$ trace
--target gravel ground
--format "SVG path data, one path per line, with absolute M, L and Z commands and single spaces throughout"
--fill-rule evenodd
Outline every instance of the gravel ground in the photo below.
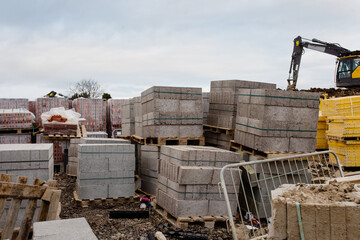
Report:
M 61 199 L 62 209 L 60 216 L 63 219 L 72 218 L 85 217 L 94 232 L 99 239 L 125 239 L 129 240 L 142 239 L 146 240 L 149 232 L 155 234 L 155 232 L 161 230 L 168 239 L 191 239 L 177 236 L 177 238 L 168 234 L 168 231 L 175 230 L 179 230 L 170 225 L 166 226 L 167 221 L 155 211 L 151 211 L 149 219 L 109 219 L 109 212 L 113 210 L 139 210 L 140 202 L 126 203 L 123 204 L 119 203 L 107 203 L 91 206 L 84 208 L 77 206 L 72 192 L 75 190 L 75 178 L 70 177 L 65 174 L 57 174 L 55 177 L 58 182 L 58 186 L 62 191 Z M 207 234 L 209 239 L 220 240 L 231 239 L 230 235 L 225 228 L 219 228 L 209 229 L 196 225 L 192 225 L 186 230 L 195 233 Z

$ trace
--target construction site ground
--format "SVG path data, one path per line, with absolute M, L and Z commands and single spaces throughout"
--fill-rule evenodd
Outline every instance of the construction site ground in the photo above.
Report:
M 55 176 L 58 186 L 62 190 L 61 199 L 61 211 L 60 218 L 63 219 L 85 217 L 93 231 L 99 239 L 118 239 L 137 240 L 142 238 L 140 237 L 147 237 L 149 232 L 154 233 L 168 222 L 164 219 L 156 211 L 152 210 L 150 214 L 150 218 L 136 219 L 109 219 L 109 212 L 115 210 L 139 210 L 140 202 L 114 203 L 103 203 L 89 206 L 84 208 L 76 204 L 73 193 L 75 189 L 76 179 L 65 174 L 62 173 Z M 209 240 L 220 240 L 231 239 L 231 235 L 227 232 L 226 228 L 216 227 L 214 229 L 210 229 L 196 225 L 191 225 L 186 231 L 197 233 L 207 234 Z M 178 236 L 173 236 L 166 234 L 167 230 L 180 230 L 173 227 L 169 224 L 168 227 L 163 228 L 162 231 L 167 239 L 182 239 Z

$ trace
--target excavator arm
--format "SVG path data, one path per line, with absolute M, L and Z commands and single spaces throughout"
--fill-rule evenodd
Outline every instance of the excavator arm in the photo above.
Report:
M 294 44 L 292 56 L 289 73 L 289 77 L 287 80 L 288 83 L 287 90 L 296 90 L 296 86 L 298 77 L 302 54 L 303 54 L 305 48 L 306 48 L 321 52 L 339 57 L 344 56 L 352 52 L 347 49 L 342 47 L 338 44 L 334 43 L 329 43 L 315 39 L 310 40 L 306 40 L 299 36 L 294 39 Z

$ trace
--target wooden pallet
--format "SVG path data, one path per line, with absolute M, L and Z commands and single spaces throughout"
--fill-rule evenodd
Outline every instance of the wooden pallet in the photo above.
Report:
M 234 129 L 228 128 L 224 128 L 216 126 L 204 124 L 203 127 L 204 131 L 207 131 L 215 133 L 222 133 L 227 135 L 234 136 Z
M 192 145 L 201 146 L 205 145 L 205 138 L 203 137 L 189 137 L 179 138 L 175 137 L 173 138 L 169 137 L 165 138 L 159 137 L 155 137 L 153 138 L 145 138 L 144 144 L 147 145 L 155 145 L 159 146 L 164 145 Z
M 88 199 L 84 199 L 84 200 L 79 199 L 78 195 L 76 191 L 73 192 L 73 193 L 76 204 L 84 208 L 89 206 L 100 205 L 104 203 L 111 203 L 115 204 L 124 203 L 128 203 L 139 202 L 139 198 L 141 198 L 137 195 L 133 196 L 120 197 L 108 198 Z
M 120 138 L 126 140 L 130 140 L 133 138 L 130 136 L 120 135 L 116 135 L 116 138 Z
M 217 223 L 221 223 L 223 226 L 229 218 L 225 216 L 205 216 L 183 217 L 175 217 L 159 205 L 154 201 L 154 208 L 157 213 L 158 213 L 165 219 L 174 226 L 181 229 L 187 229 L 189 225 L 199 225 L 203 227 L 212 228 L 214 228 Z
M 251 148 L 240 144 L 235 142 L 234 140 L 230 140 L 230 150 L 235 151 L 240 151 L 248 153 L 254 156 L 260 157 L 264 159 L 268 159 L 273 158 L 290 156 L 298 154 L 303 154 L 303 152 L 297 152 L 299 153 L 291 152 L 264 152 L 257 150 Z M 292 159 L 295 160 L 297 159 Z
M 49 134 L 41 136 L 41 138 L 46 139 L 64 140 L 66 140 L 74 138 L 87 138 L 87 133 L 86 129 L 84 125 L 81 125 L 77 130 L 77 131 L 76 135 L 58 134 Z
M 131 141 L 132 139 L 133 141 L 143 145 L 145 144 L 145 138 L 139 137 L 141 136 L 132 135 L 131 137 Z
M 4 129 L 0 129 L 0 134 L 3 135 L 10 134 L 8 135 L 13 134 L 19 135 L 32 133 L 37 129 L 32 128 L 8 128 Z
M 360 137 L 345 137 L 335 136 L 327 135 L 327 138 L 332 140 L 341 141 L 360 141 Z

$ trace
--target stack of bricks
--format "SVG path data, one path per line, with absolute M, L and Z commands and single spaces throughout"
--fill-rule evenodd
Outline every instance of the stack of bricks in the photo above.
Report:
M 41 134 L 37 134 L 36 137 L 36 143 L 49 143 L 53 144 L 53 154 L 54 164 L 59 164 L 63 163 L 64 159 L 64 155 L 65 149 L 68 149 L 70 144 L 70 140 L 66 139 L 47 139 L 42 137 L 45 135 Z
M 133 105 L 134 113 L 134 134 L 137 136 L 142 136 L 142 125 L 143 127 L 142 118 L 142 109 L 141 96 L 139 97 L 132 98 L 134 99 L 134 107 Z
M 24 144 L 31 143 L 31 135 L 29 134 L 7 134 L 5 135 L 0 135 L 0 144 Z
M 25 109 L 0 109 L 0 129 L 21 129 L 32 128 L 32 122 L 34 117 L 32 113 L 29 110 Z
M 100 99 L 92 99 L 78 98 L 74 100 L 73 100 L 72 104 L 75 111 L 81 114 L 81 117 L 86 119 L 83 123 L 83 125 L 85 125 L 87 131 L 90 132 L 102 131 L 106 132 L 107 131 L 106 116 L 106 104 L 107 106 L 106 100 Z
M 147 138 L 150 137 L 159 138 L 174 137 L 178 138 L 195 137 L 202 137 L 203 133 L 202 92 L 201 88 L 162 87 L 153 86 L 141 93 L 142 101 L 143 127 L 143 137 Z
M 140 167 L 141 187 L 144 191 L 153 195 L 156 195 L 157 182 L 158 178 L 158 172 L 160 157 L 160 146 L 140 145 L 138 145 L 139 150 L 138 159 L 140 159 L 139 163 Z
M 35 115 L 36 113 L 36 102 L 34 101 L 28 101 L 28 105 L 27 109 Z
M 131 99 L 125 99 L 122 108 L 122 115 L 121 122 L 122 128 L 121 135 L 126 136 L 130 136 L 135 134 L 135 125 L 134 106 L 134 98 L 129 98 Z
M 238 80 L 225 80 L 221 81 L 211 81 L 210 98 L 210 103 L 207 124 L 218 127 L 231 129 L 235 129 L 237 105 L 238 91 L 241 89 L 276 89 L 276 84 L 257 82 Z
M 130 144 L 130 142 L 126 140 L 120 139 L 100 138 L 76 138 L 70 140 L 70 144 L 68 154 L 68 162 L 67 173 L 71 175 L 76 176 L 77 175 L 78 167 L 78 145 L 81 144 Z
M 203 114 L 203 124 L 207 124 L 207 120 L 209 111 L 209 101 L 210 93 L 208 92 L 202 92 L 202 98 Z
M 124 99 L 110 99 L 109 98 L 107 107 L 108 109 L 108 133 L 111 137 L 115 130 L 120 130 L 122 127 L 121 122 L 122 124 L 122 114 L 123 116 L 122 109 L 124 104 L 126 100 Z
M 310 187 L 317 191 L 321 191 L 312 194 L 307 193 L 308 197 L 300 198 L 299 196 L 293 197 L 295 191 L 299 191 L 296 185 L 284 185 L 272 192 L 272 220 L 269 229 L 269 235 L 270 239 L 337 239 L 359 239 L 360 225 L 356 220 L 360 218 L 360 206 L 358 202 L 360 198 L 360 194 L 355 190 L 345 193 L 342 191 L 337 191 L 337 187 L 328 188 L 324 184 L 320 189 L 315 186 L 301 186 L 304 187 Z M 344 195 L 349 195 L 348 199 L 339 196 Z M 319 198 L 320 193 L 325 193 Z M 350 189 L 347 185 L 345 189 Z M 301 218 L 301 222 L 299 222 L 298 218 Z M 350 200 L 351 198 L 356 200 Z M 318 199 L 322 199 L 320 202 Z
M 53 146 L 50 144 L 1 144 L 0 147 L 0 173 L 7 174 L 12 174 L 15 180 L 18 176 L 28 176 L 28 182 L 32 183 L 35 178 L 39 178 L 41 180 L 47 180 L 53 178 Z
M 112 198 L 119 197 L 133 196 L 135 192 L 135 182 L 134 178 L 135 164 L 135 147 L 131 144 L 78 144 L 78 163 L 76 187 L 77 193 L 80 199 Z
M 16 98 L 0 98 L 0 109 L 28 109 L 28 99 Z
M 241 89 L 239 93 L 236 123 L 235 138 L 235 142 L 247 147 L 264 152 L 315 152 L 317 128 L 319 111 L 319 93 L 286 91 L 266 89 Z
M 53 121 L 55 122 L 49 122 L 43 123 L 43 127 L 45 135 L 46 134 L 54 134 L 71 135 L 75 135 L 76 137 L 78 126 L 79 125 L 75 124 L 60 123 Z
M 156 197 L 158 204 L 174 217 L 207 216 L 227 216 L 227 210 L 224 198 L 220 195 L 218 185 L 220 181 L 220 169 L 227 164 L 239 162 L 241 155 L 232 152 L 211 147 L 199 146 L 181 146 L 161 146 L 160 164 L 158 178 L 158 187 Z M 226 183 L 231 184 L 227 186 L 233 216 L 236 212 L 237 194 L 240 183 L 238 169 L 234 169 L 232 174 L 225 172 Z M 232 184 L 232 180 L 234 180 L 236 193 Z M 230 178 L 233 174 L 233 179 Z
M 42 125 L 41 115 L 45 112 L 48 112 L 52 109 L 50 108 L 64 107 L 66 111 L 66 109 L 70 109 L 70 103 L 69 99 L 65 98 L 58 98 L 54 97 L 56 98 L 37 98 L 36 101 L 36 105 L 35 110 L 36 114 L 36 122 Z

